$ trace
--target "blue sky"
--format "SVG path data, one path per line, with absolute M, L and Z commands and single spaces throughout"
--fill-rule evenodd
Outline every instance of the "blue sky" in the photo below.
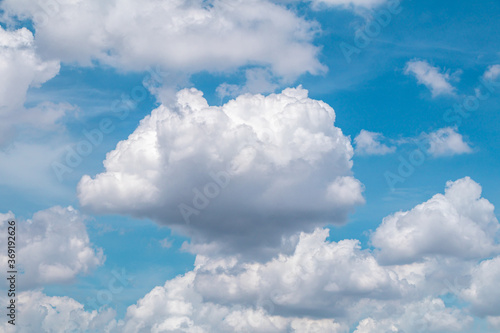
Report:
M 38 326 L 49 332 L 235 332 L 336 332 L 496 332 L 500 327 L 500 296 L 496 288 L 500 279 L 499 202 L 500 166 L 500 71 L 499 2 L 381 0 L 245 1 L 174 1 L 170 2 L 92 1 L 86 6 L 56 0 L 50 4 L 36 0 L 18 2 L 7 0 L 0 3 L 0 118 L 0 210 L 3 230 L 13 215 L 20 226 L 19 262 L 26 273 L 19 278 L 19 332 Z M 190 200 L 220 172 L 228 172 L 231 180 L 202 209 Z M 197 208 L 192 224 L 182 220 L 177 207 L 182 202 Z M 291 286 L 281 278 L 290 273 L 297 282 Z M 68 155 L 77 153 L 74 165 L 68 165 Z M 0 327 L 9 333 L 12 327 L 2 321 Z M 342 50 L 347 44 L 354 52 L 348 56 Z M 32 318 L 23 317 L 22 312 L 40 314 Z M 122 285 L 110 290 L 110 281 Z M 360 44 L 360 32 L 368 44 Z M 325 251 L 327 259 L 315 257 Z

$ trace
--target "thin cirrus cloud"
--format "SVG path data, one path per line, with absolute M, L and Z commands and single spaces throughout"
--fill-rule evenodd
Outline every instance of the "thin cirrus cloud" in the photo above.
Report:
M 308 91 L 299 87 L 267 96 L 245 94 L 219 107 L 210 106 L 197 89 L 185 89 L 178 93 L 176 106 L 168 108 L 162 105 L 141 121 L 140 125 L 128 139 L 118 143 L 115 150 L 111 151 L 104 162 L 106 171 L 93 177 L 83 176 L 78 185 L 78 196 L 82 206 L 94 212 L 128 214 L 138 217 L 146 217 L 184 232 L 193 238 L 193 246 L 202 244 L 207 249 L 223 248 L 227 251 L 262 251 L 280 244 L 282 236 L 301 230 L 312 230 L 315 226 L 327 223 L 341 224 L 346 222 L 347 213 L 355 206 L 364 202 L 362 184 L 351 175 L 353 151 L 349 140 L 335 124 L 335 111 L 325 103 L 308 98 Z
M 441 95 L 455 95 L 455 89 L 450 82 L 453 78 L 449 73 L 443 73 L 440 68 L 430 65 L 427 61 L 414 59 L 408 62 L 406 65 L 404 73 L 407 75 L 412 75 L 416 78 L 418 83 L 426 86 L 431 92 L 433 98 Z
M 34 21 L 37 48 L 44 57 L 58 59 L 64 62 L 90 66 L 95 61 L 121 69 L 142 71 L 156 65 L 162 66 L 164 70 L 191 74 L 201 71 L 229 71 L 248 65 L 268 66 L 275 75 L 285 78 L 294 78 L 303 73 L 319 74 L 327 68 L 318 61 L 319 48 L 311 43 L 319 29 L 317 24 L 299 17 L 285 7 L 266 0 L 238 1 L 213 1 L 209 3 L 201 0 L 149 1 L 135 2 L 120 0 L 111 2 L 91 1 L 67 3 L 56 1 L 49 5 L 41 0 L 20 1 L 6 0 L 0 5 L 7 15 L 30 18 Z
M 470 331 L 473 320 L 470 313 L 486 318 L 494 326 L 500 316 L 497 293 L 490 293 L 500 273 L 499 246 L 496 235 L 499 225 L 493 212 L 494 206 L 481 196 L 481 186 L 468 177 L 446 184 L 445 194 L 437 194 L 427 201 L 406 212 L 399 212 L 387 217 L 371 236 L 374 250 L 362 249 L 358 240 L 326 241 L 330 230 L 318 228 L 309 233 L 301 232 L 291 252 L 278 254 L 265 262 L 245 261 L 235 255 L 222 257 L 198 254 L 193 270 L 168 281 L 152 290 L 128 309 L 124 319 L 116 320 L 108 310 L 87 312 L 70 298 L 56 298 L 30 292 L 20 295 L 21 300 L 31 298 L 31 302 L 20 302 L 21 307 L 37 308 L 67 305 L 75 311 L 70 320 L 65 311 L 40 314 L 20 323 L 26 325 L 35 322 L 48 328 L 63 322 L 68 328 L 72 323 L 106 332 L 170 331 L 189 331 L 228 332 L 241 331 L 264 332 L 350 332 L 353 327 L 356 333 L 399 331 L 411 333 L 421 332 L 424 326 L 426 332 Z M 447 304 L 439 297 L 444 294 L 452 294 L 464 303 L 459 307 Z M 470 234 L 479 236 L 480 242 L 470 243 Z M 438 232 L 428 226 L 440 225 Z
M 473 153 L 473 150 L 468 142 L 464 138 L 462 134 L 458 133 L 457 128 L 453 127 L 445 127 L 429 133 L 423 133 L 419 136 L 415 138 L 404 138 L 397 140 L 387 140 L 382 133 L 371 132 L 366 130 L 361 130 L 359 134 L 354 138 L 355 150 L 355 154 L 360 156 L 367 155 L 384 155 L 394 153 L 399 146 L 408 144 L 412 144 L 418 141 L 426 144 L 425 152 L 436 158 L 450 156 Z M 392 147 L 387 145 L 382 141 L 389 141 L 393 143 Z

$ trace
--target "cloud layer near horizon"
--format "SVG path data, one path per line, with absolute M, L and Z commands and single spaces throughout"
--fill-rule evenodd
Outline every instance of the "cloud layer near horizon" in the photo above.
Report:
M 390 331 L 410 333 L 425 332 L 457 332 L 470 330 L 473 320 L 472 315 L 485 317 L 495 326 L 500 316 L 497 294 L 490 292 L 500 275 L 498 231 L 499 225 L 494 215 L 492 203 L 481 197 L 481 185 L 467 177 L 447 184 L 444 194 L 437 194 L 427 201 L 406 212 L 399 212 L 387 217 L 371 236 L 375 250 L 362 249 L 358 240 L 327 241 L 329 230 L 318 228 L 310 233 L 300 233 L 291 252 L 277 255 L 265 262 L 243 260 L 236 256 L 216 257 L 198 254 L 193 270 L 168 281 L 162 286 L 158 286 L 129 308 L 124 319 L 113 319 L 114 314 L 106 310 L 99 312 L 86 312 L 81 305 L 68 298 L 50 297 L 31 292 L 22 294 L 21 298 L 32 301 L 21 303 L 23 307 L 47 309 L 32 320 L 42 327 L 61 327 L 75 325 L 104 332 L 229 332 L 240 331 L 263 332 L 348 332 L 365 333 Z M 447 305 L 440 297 L 451 295 L 467 304 L 459 308 Z M 479 248 L 466 242 L 469 235 L 484 234 Z M 50 309 L 65 304 L 75 310 L 71 318 L 66 312 L 56 313 Z M 396 253 L 393 248 L 405 240 L 413 250 Z M 430 224 L 439 227 L 440 233 L 426 226 Z

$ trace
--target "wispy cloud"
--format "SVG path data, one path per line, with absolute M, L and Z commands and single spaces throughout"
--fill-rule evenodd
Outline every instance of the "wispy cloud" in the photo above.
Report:
M 443 73 L 439 67 L 435 67 L 431 65 L 426 61 L 420 60 L 411 60 L 406 64 L 405 71 L 405 75 L 412 75 L 416 78 L 418 83 L 426 86 L 431 92 L 433 97 L 436 97 L 440 95 L 455 95 L 455 88 L 450 84 L 451 76 L 449 73 Z

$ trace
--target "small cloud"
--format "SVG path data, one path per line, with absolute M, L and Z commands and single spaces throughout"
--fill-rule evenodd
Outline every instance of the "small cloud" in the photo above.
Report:
M 173 243 L 173 241 L 167 238 L 163 239 L 159 241 L 161 247 L 163 248 L 167 248 L 167 249 L 172 247 Z
M 428 62 L 420 60 L 411 60 L 406 65 L 405 70 L 405 74 L 415 76 L 419 84 L 425 85 L 432 93 L 432 97 L 436 97 L 440 95 L 455 95 L 455 88 L 451 85 L 449 81 L 454 80 L 456 81 L 460 71 L 451 75 L 448 73 L 442 73 L 440 68 L 431 66 Z
M 490 66 L 488 68 L 483 75 L 483 78 L 490 81 L 495 80 L 500 76 L 500 65 L 498 64 Z
M 456 132 L 456 128 L 447 127 L 438 130 L 434 132 L 428 134 L 424 134 L 424 137 L 429 140 L 430 147 L 428 150 L 429 153 L 435 157 L 442 156 L 449 156 L 470 153 L 474 152 L 467 142 L 465 142 L 462 135 Z
M 361 132 L 356 136 L 354 140 L 355 146 L 355 153 L 361 155 L 384 155 L 389 154 L 395 152 L 396 148 L 395 146 L 390 147 L 380 142 L 385 138 L 381 133 L 371 132 L 365 130 L 361 130 Z

